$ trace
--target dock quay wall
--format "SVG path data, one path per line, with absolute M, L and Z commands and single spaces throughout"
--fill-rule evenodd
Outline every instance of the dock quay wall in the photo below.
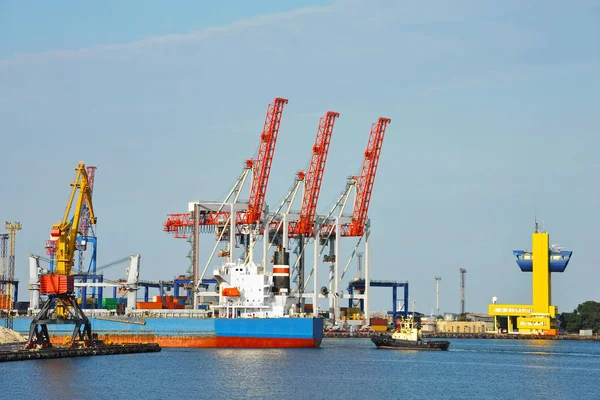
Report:
M 427 333 L 423 332 L 421 337 L 429 339 L 449 339 L 453 338 L 458 339 L 480 339 L 533 340 L 575 340 L 600 341 L 600 336 L 581 336 L 577 334 L 567 335 L 536 335 L 514 334 L 475 333 Z M 323 338 L 369 338 L 374 334 L 367 332 L 323 332 Z

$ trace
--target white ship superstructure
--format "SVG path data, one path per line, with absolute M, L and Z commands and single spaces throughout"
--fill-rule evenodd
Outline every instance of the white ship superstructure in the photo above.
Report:
M 295 310 L 294 298 L 289 297 L 289 287 L 281 287 L 274 286 L 273 274 L 265 273 L 263 268 L 252 262 L 248 263 L 239 261 L 234 263 L 227 262 L 217 270 L 214 270 L 214 276 L 218 283 L 219 303 L 211 308 L 218 310 L 220 317 L 237 318 L 275 318 L 288 317 L 294 314 Z

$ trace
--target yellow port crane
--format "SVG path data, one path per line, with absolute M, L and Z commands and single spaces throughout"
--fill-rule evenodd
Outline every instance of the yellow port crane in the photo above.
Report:
M 72 190 L 65 211 L 62 222 L 53 225 L 50 234 L 50 241 L 56 241 L 56 271 L 40 276 L 40 293 L 49 297 L 31 323 L 27 348 L 42 347 L 51 347 L 47 324 L 74 324 L 75 326 L 71 339 L 71 346 L 91 346 L 94 342 L 92 335 L 90 322 L 76 302 L 72 269 L 75 257 L 79 223 L 82 213 L 84 202 L 87 202 L 91 224 L 96 224 L 96 218 L 93 208 L 89 181 L 84 163 L 80 162 L 76 168 L 76 180 L 71 184 Z M 73 216 L 69 217 L 74 204 Z
M 71 276 L 75 257 L 77 233 L 82 213 L 84 202 L 87 202 L 87 206 L 90 214 L 90 223 L 96 225 L 96 219 L 93 208 L 91 192 L 85 165 L 81 162 L 76 169 L 77 175 L 74 183 L 71 184 L 72 188 L 71 194 L 61 223 L 52 225 L 51 234 L 51 241 L 57 241 L 56 252 L 56 272 L 60 275 Z M 68 220 L 73 203 L 77 190 L 79 188 L 79 194 L 75 206 L 73 217 L 71 221 Z

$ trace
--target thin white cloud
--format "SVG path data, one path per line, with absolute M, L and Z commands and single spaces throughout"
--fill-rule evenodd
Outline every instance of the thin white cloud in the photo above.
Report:
M 574 61 L 567 61 L 561 64 L 519 65 L 507 66 L 502 69 L 493 69 L 485 71 L 479 74 L 475 74 L 463 79 L 451 79 L 437 85 L 431 86 L 417 94 L 424 96 L 438 95 L 449 91 L 479 89 L 495 85 L 512 85 L 519 81 L 539 79 L 548 79 L 549 75 L 563 76 L 568 71 L 578 71 L 589 73 L 598 69 L 598 63 L 592 60 L 578 60 Z
M 8 67 L 47 61 L 75 59 L 100 55 L 112 52 L 120 52 L 146 50 L 170 44 L 175 44 L 197 42 L 213 38 L 218 35 L 237 32 L 262 26 L 276 24 L 300 17 L 333 12 L 343 7 L 342 3 L 337 3 L 333 5 L 321 7 L 309 7 L 288 11 L 252 17 L 221 26 L 209 27 L 191 33 L 179 34 L 170 34 L 148 38 L 140 41 L 118 44 L 109 44 L 86 48 L 52 51 L 30 54 L 24 54 L 8 59 L 0 60 L 0 67 Z

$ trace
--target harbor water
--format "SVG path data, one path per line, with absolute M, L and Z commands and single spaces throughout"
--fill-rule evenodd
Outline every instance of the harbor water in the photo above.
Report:
M 405 351 L 376 349 L 369 339 L 324 339 L 319 349 L 164 349 L 159 353 L 32 361 L 20 361 L 0 364 L 0 377 L 5 384 L 3 399 L 35 399 L 46 398 L 69 399 L 166 399 L 177 398 L 220 399 L 413 399 L 421 398 L 532 399 L 600 399 L 600 343 L 581 341 L 452 339 L 449 351 Z

